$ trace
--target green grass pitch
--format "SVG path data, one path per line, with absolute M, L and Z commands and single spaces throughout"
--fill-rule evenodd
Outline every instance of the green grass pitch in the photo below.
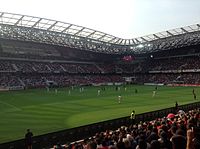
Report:
M 124 87 L 120 87 L 120 91 L 116 91 L 114 86 L 107 86 L 105 91 L 101 90 L 100 95 L 97 95 L 99 87 L 84 87 L 84 91 L 80 92 L 78 87 L 74 88 L 69 96 L 69 88 L 59 88 L 57 94 L 53 88 L 49 92 L 45 89 L 34 89 L 19 91 L 0 92 L 0 143 L 6 142 L 23 138 L 27 128 L 30 128 L 33 132 L 35 136 L 41 134 L 79 126 L 107 120 L 127 116 L 128 116 L 134 108 L 136 114 L 161 109 L 168 107 L 173 107 L 176 101 L 178 101 L 179 105 L 194 102 L 192 91 L 193 87 L 169 87 L 163 86 L 158 88 L 156 96 L 152 98 L 152 93 L 155 87 L 156 86 L 139 86 L 133 85 L 131 86 L 127 86 L 127 90 L 125 91 Z M 118 96 L 122 95 L 121 104 L 118 103 Z M 195 88 L 198 100 L 199 88 Z M 137 95 L 135 91 L 136 87 L 138 91 Z

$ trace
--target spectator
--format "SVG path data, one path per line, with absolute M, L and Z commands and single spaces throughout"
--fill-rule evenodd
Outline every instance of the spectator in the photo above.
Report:
M 160 142 L 156 140 L 152 140 L 154 141 L 151 141 L 151 149 L 160 149 Z
M 33 133 L 29 130 L 31 129 L 27 129 L 27 133 L 25 135 L 25 143 L 26 149 L 32 149 L 32 141 Z
M 172 148 L 175 149 L 185 149 L 186 147 L 186 142 L 187 144 L 186 139 L 186 138 L 180 135 L 176 135 L 171 138 L 172 144 Z
M 96 149 L 97 145 L 95 142 L 92 141 L 87 144 L 87 149 Z

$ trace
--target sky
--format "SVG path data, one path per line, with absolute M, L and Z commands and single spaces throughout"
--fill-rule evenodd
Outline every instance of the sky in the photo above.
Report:
M 125 39 L 129 39 L 143 36 L 151 34 L 172 29 L 200 23 L 200 0 L 0 0 L 0 11 L 3 12 L 15 13 L 25 15 L 33 16 L 55 20 L 73 24 L 78 25 L 103 32 L 118 37 Z

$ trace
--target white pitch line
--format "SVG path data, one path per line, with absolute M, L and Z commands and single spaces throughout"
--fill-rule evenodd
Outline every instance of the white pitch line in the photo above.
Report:
M 20 111 L 23 110 L 11 104 L 4 102 L 0 100 L 0 104 L 1 103 L 5 105 L 9 106 L 15 109 L 16 110 Z

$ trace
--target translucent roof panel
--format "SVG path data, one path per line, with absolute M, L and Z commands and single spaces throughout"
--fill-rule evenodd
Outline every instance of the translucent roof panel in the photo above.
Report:
M 56 33 L 71 35 L 75 37 L 80 37 L 89 39 L 95 41 L 118 45 L 127 45 L 136 46 L 140 44 L 147 43 L 149 43 L 153 41 L 166 38 L 193 32 L 200 31 L 200 25 L 196 24 L 189 26 L 173 29 L 170 30 L 157 33 L 144 36 L 131 39 L 124 39 L 99 31 L 85 27 L 80 26 L 72 24 L 59 21 L 42 18 L 36 17 L 17 14 L 8 13 L 4 12 L 0 12 L 0 24 L 9 25 L 20 26 L 38 29 L 45 30 L 51 32 L 58 32 Z

